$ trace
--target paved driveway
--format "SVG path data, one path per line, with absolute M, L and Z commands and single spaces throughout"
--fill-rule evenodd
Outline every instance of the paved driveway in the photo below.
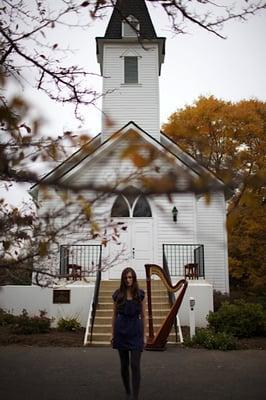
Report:
M 0 399 L 5 400 L 102 400 L 108 399 L 113 400 L 124 399 L 119 373 L 119 362 L 117 352 L 109 348 L 62 348 L 54 347 L 46 348 L 14 346 L 0 347 Z M 141 400 L 160 400 L 164 399 L 191 400 L 263 400 L 266 396 L 266 351 L 252 350 L 225 352 L 176 348 L 170 348 L 165 352 L 144 352 L 142 359 L 142 373 Z

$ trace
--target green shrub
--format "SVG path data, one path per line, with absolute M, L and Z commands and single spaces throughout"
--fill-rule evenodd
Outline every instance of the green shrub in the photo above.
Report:
M 17 317 L 16 318 L 15 322 L 11 327 L 11 332 L 17 334 L 32 334 L 45 333 L 49 332 L 51 323 L 51 319 L 47 317 L 46 316 L 46 312 L 44 311 L 40 311 L 40 315 L 36 316 L 30 317 L 25 309 L 23 309 L 22 314 Z
M 0 326 L 5 326 L 10 325 L 15 323 L 16 319 L 16 317 L 10 313 L 5 311 L 2 309 L 0 309 Z
M 228 294 L 227 293 L 223 293 L 219 291 L 214 290 L 213 293 L 214 311 L 217 311 L 225 301 L 230 301 L 230 298 Z
M 246 303 L 242 300 L 236 300 L 231 304 L 224 302 L 217 312 L 210 312 L 207 318 L 210 327 L 216 332 L 224 332 L 240 338 L 243 337 L 248 337 L 264 335 L 266 330 L 266 314 L 262 306 L 258 304 Z
M 81 329 L 81 327 L 80 322 L 76 319 L 78 318 L 60 318 L 57 325 L 59 331 L 77 331 Z
M 235 338 L 231 335 L 227 333 L 221 332 L 215 333 L 213 330 L 204 328 L 197 328 L 195 334 L 191 340 L 185 341 L 185 345 L 192 347 L 198 346 L 203 347 L 209 349 L 226 351 L 229 350 L 235 350 L 237 347 Z

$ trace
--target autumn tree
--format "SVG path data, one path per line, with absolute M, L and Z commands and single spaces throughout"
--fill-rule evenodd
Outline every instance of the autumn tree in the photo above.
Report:
M 201 97 L 190 106 L 187 106 L 171 115 L 168 121 L 163 127 L 163 131 L 204 166 L 213 172 L 232 187 L 235 191 L 235 195 L 231 200 L 229 207 L 229 213 L 236 206 L 246 189 L 250 187 L 257 188 L 263 185 L 265 179 L 266 123 L 266 103 L 255 100 L 245 100 L 235 103 L 228 101 L 221 100 L 211 97 Z
M 265 188 L 257 190 L 246 190 L 245 194 L 243 195 L 237 208 L 232 212 L 228 221 L 229 249 L 229 256 L 230 274 L 233 286 L 247 289 L 249 292 L 261 295 L 265 295 L 266 281 L 266 261 L 265 257 L 266 249 L 266 233 L 265 229 L 266 223 L 266 208 Z

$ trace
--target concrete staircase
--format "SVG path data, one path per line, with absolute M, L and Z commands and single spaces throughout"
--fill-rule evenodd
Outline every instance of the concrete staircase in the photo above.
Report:
M 108 281 L 102 281 L 100 287 L 98 305 L 96 312 L 91 345 L 100 346 L 110 345 L 111 331 L 111 324 L 113 309 L 112 293 L 120 286 L 120 280 L 110 280 Z M 160 280 L 152 280 L 152 291 L 153 313 L 154 330 L 155 334 L 163 322 L 170 308 L 169 304 L 167 291 L 166 289 Z M 168 343 L 176 343 L 174 329 L 173 329 L 169 336 Z M 139 280 L 139 286 L 146 292 L 146 282 L 143 280 Z M 148 317 L 147 319 L 147 335 L 148 333 Z

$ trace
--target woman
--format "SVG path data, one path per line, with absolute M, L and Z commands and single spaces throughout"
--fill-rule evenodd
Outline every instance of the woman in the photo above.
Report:
M 132 268 L 129 267 L 123 270 L 121 277 L 120 288 L 115 291 L 112 296 L 114 302 L 112 324 L 112 336 L 111 341 L 113 348 L 119 351 L 121 366 L 121 374 L 126 393 L 126 398 L 130 398 L 131 394 L 129 374 L 129 360 L 131 365 L 132 379 L 132 391 L 134 400 L 138 399 L 140 380 L 140 365 L 141 353 L 146 342 L 145 302 L 144 301 L 145 294 L 143 290 L 139 289 L 136 274 Z

